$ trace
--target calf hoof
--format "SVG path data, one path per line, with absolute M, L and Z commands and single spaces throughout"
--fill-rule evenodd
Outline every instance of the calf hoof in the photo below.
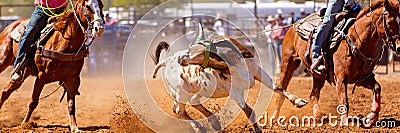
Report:
M 215 116 L 210 116 L 208 121 L 212 124 L 212 128 L 217 131 L 223 130 L 222 129 L 220 123 L 217 117 Z

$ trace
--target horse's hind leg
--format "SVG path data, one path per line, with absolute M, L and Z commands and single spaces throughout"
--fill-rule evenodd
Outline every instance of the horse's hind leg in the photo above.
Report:
M 7 99 L 8 99 L 12 92 L 13 92 L 19 88 L 22 84 L 22 82 L 18 82 L 10 81 L 3 89 L 2 93 L 1 91 L 0 104 L 0 110 L 2 106 Z
M 320 97 L 320 92 L 324 85 L 325 81 L 324 79 L 314 78 L 313 77 L 313 82 L 312 91 L 310 95 L 311 102 L 313 105 L 313 114 L 316 119 L 320 119 L 323 115 L 320 110 L 320 109 L 318 101 Z
M 9 81 L 9 83 L 4 87 L 2 93 L 1 91 L 0 104 L 0 108 L 1 110 L 2 106 L 7 99 L 8 99 L 12 92 L 13 92 L 19 88 L 22 84 L 22 82 L 19 82 Z M 4 50 L 6 51 L 0 51 L 0 73 L 4 71 L 8 66 L 12 65 L 13 61 L 13 58 L 10 58 L 13 56 L 10 56 L 10 48 L 8 45 L 6 49 Z M 24 78 L 26 78 L 25 76 Z
M 32 97 L 31 101 L 28 106 L 28 111 L 21 125 L 22 126 L 24 127 L 26 123 L 28 123 L 30 118 L 32 114 L 32 113 L 37 106 L 39 102 L 39 98 L 45 84 L 45 83 L 38 78 L 36 78 L 34 88 L 32 95 Z
M 380 95 L 381 91 L 381 87 L 379 83 L 376 80 L 374 76 L 371 76 L 371 77 L 365 80 L 364 84 L 361 85 L 367 88 L 373 90 L 373 101 L 371 107 L 371 113 L 368 114 L 363 120 L 362 126 L 365 128 L 370 128 L 375 125 L 375 124 L 378 120 L 380 110 L 381 106 L 381 97 Z
M 347 93 L 347 85 L 344 81 L 344 76 L 340 75 L 337 76 L 336 85 L 336 90 L 338 97 L 339 106 L 338 107 L 338 113 L 342 114 L 341 115 L 341 125 L 345 124 L 346 126 L 348 123 L 348 113 L 349 107 Z
M 218 116 L 213 115 L 213 113 L 211 112 L 200 103 L 200 100 L 201 96 L 197 95 L 196 95 L 191 98 L 190 102 L 193 107 L 198 110 L 206 116 L 209 122 L 211 122 L 213 129 L 219 131 L 221 130 L 221 126 L 219 121 L 217 117 Z
M 282 56 L 281 72 L 280 77 L 275 88 L 274 87 L 275 91 L 279 91 L 283 92 L 286 91 L 286 90 L 295 70 L 297 69 L 300 64 L 300 60 L 299 59 L 295 59 L 292 55 L 286 54 L 284 54 L 283 58 Z M 273 114 L 273 117 L 277 118 L 279 117 L 279 113 L 284 101 L 285 97 L 284 95 L 280 94 L 277 95 L 276 106 L 277 106 L 276 109 Z
M 6 42 L 0 42 L 3 46 L 6 45 L 4 49 L 0 49 L 0 73 L 4 71 L 8 66 L 12 65 L 15 58 L 14 58 L 11 46 L 12 41 L 11 38 L 6 38 Z M 7 99 L 8 99 L 12 92 L 13 92 L 19 88 L 22 84 L 22 82 L 19 82 L 9 81 L 9 83 L 4 87 L 2 93 L 1 91 L 0 104 L 0 108 L 1 110 L 2 106 Z M 0 40 L 3 39 L 4 35 L 0 35 Z M 24 78 L 26 78 L 25 76 Z

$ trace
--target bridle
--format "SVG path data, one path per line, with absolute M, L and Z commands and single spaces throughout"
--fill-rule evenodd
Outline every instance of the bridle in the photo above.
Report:
M 72 7 L 73 12 L 75 17 L 76 18 L 79 25 L 81 29 L 85 35 L 85 38 L 82 44 L 77 53 L 83 49 L 88 49 L 88 48 L 92 43 L 95 39 L 94 35 L 93 37 L 92 34 L 93 24 L 97 21 L 105 22 L 104 21 L 102 18 L 98 18 L 93 20 L 92 21 L 89 15 L 85 9 L 86 7 L 84 6 L 86 1 L 84 0 L 83 1 L 82 5 L 81 10 L 83 10 L 83 14 L 85 17 L 88 23 L 86 24 L 88 25 L 86 29 L 84 27 L 82 23 L 84 22 L 78 17 L 78 16 L 76 12 L 75 6 L 73 6 L 73 4 L 72 0 L 69 0 L 70 4 Z M 91 41 L 88 41 L 89 40 Z
M 369 9 L 370 11 L 366 16 L 370 18 L 370 22 L 372 25 L 375 31 L 378 32 L 378 27 L 375 21 L 372 17 L 373 15 L 377 15 L 378 17 L 382 17 L 384 33 L 384 37 L 380 37 L 383 41 L 383 45 L 390 48 L 395 54 L 399 54 L 398 53 L 396 49 L 396 44 L 395 42 L 399 39 L 399 35 L 397 35 L 389 36 L 388 31 L 388 26 L 387 22 L 386 17 L 389 13 L 384 7 L 384 9 L 381 14 L 381 16 L 374 11 L 376 10 L 372 10 L 372 7 L 371 4 Z M 374 57 L 369 57 L 367 56 L 363 53 L 360 50 L 349 37 L 350 36 L 345 36 L 346 41 L 349 46 L 349 47 L 351 50 L 351 54 L 355 53 L 355 54 L 359 56 L 359 57 L 364 63 L 364 70 L 368 71 L 371 67 L 375 66 L 375 63 L 381 58 L 383 54 L 381 52 L 380 57 L 378 55 Z M 356 29 L 355 24 L 353 24 L 353 28 Z M 356 34 L 358 37 L 359 40 L 360 38 L 357 33 Z M 383 52 L 383 51 L 384 50 L 380 51 Z
M 86 10 L 83 9 L 88 8 L 84 6 L 86 1 L 84 0 L 83 0 L 84 2 L 82 4 L 81 10 L 83 10 L 83 13 L 88 23 L 87 25 L 88 25 L 87 29 L 85 29 L 82 23 L 84 22 L 78 17 L 78 16 L 76 12 L 76 10 L 74 6 L 73 6 L 72 7 L 73 12 L 75 17 L 77 20 L 79 25 L 83 32 L 83 33 L 87 35 L 89 33 L 91 33 L 91 29 L 93 28 L 93 24 L 97 21 L 101 21 L 103 22 L 105 21 L 101 18 L 99 18 L 92 20 L 91 19 L 89 15 Z M 72 0 L 69 0 L 71 6 L 72 5 L 73 5 L 73 4 Z
M 381 39 L 383 40 L 383 44 L 384 45 L 391 49 L 393 53 L 394 52 L 397 56 L 399 53 L 400 52 L 396 50 L 396 42 L 400 37 L 398 34 L 397 34 L 390 36 L 389 37 L 388 30 L 389 29 L 388 26 L 386 18 L 386 15 L 389 15 L 389 12 L 385 9 L 382 13 L 383 25 L 385 37 Z M 400 10 L 400 3 L 398 0 L 398 7 Z M 400 25 L 399 22 L 396 22 L 399 27 Z M 373 23 L 375 27 L 375 23 Z M 400 26 L 399 28 L 400 31 Z

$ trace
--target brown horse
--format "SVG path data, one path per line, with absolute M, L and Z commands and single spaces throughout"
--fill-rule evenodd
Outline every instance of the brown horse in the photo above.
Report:
M 21 125 L 28 123 L 32 113 L 38 104 L 40 94 L 45 84 L 52 82 L 59 81 L 63 83 L 63 86 L 67 94 L 68 110 L 70 121 L 70 125 L 71 131 L 78 131 L 75 115 L 75 97 L 78 93 L 78 89 L 80 85 L 80 73 L 84 62 L 84 58 L 88 53 L 86 44 L 85 43 L 89 36 L 101 36 L 103 31 L 103 11 L 102 13 L 103 4 L 101 0 L 77 0 L 74 4 L 73 9 L 61 16 L 56 20 L 53 34 L 49 35 L 46 40 L 42 41 L 42 48 L 38 48 L 35 55 L 29 61 L 28 66 L 25 71 L 24 78 L 25 79 L 30 75 L 36 76 L 31 102 L 30 102 L 27 113 Z M 15 22 L 6 27 L 0 35 L 0 72 L 12 64 L 15 59 L 19 45 L 18 42 L 12 39 L 10 33 L 20 24 L 28 19 L 23 19 Z M 1 93 L 0 102 L 0 110 L 4 103 L 9 97 L 11 93 L 18 89 L 21 86 L 22 82 L 15 82 L 10 80 Z
M 346 110 L 343 116 L 342 124 L 347 124 L 348 107 L 347 88 L 347 84 L 355 84 L 355 86 L 361 86 L 373 90 L 373 101 L 371 111 L 363 121 L 363 126 L 370 127 L 378 120 L 378 116 L 380 109 L 381 98 L 380 94 L 381 90 L 380 84 L 376 80 L 373 73 L 373 69 L 378 58 L 378 43 L 379 39 L 383 39 L 386 45 L 396 52 L 395 49 L 396 42 L 399 38 L 399 25 L 400 21 L 399 14 L 399 1 L 380 0 L 375 2 L 369 7 L 364 8 L 357 17 L 355 22 L 348 31 L 346 39 L 340 41 L 337 48 L 328 51 L 328 54 L 331 58 L 334 65 L 326 66 L 333 71 L 331 75 L 323 76 L 319 76 L 313 75 L 313 84 L 312 91 L 310 95 L 311 103 L 313 103 L 313 115 L 317 118 L 321 118 L 322 114 L 318 102 L 320 96 L 320 92 L 326 80 L 336 85 L 336 90 L 340 106 L 345 106 Z M 309 44 L 306 40 L 302 40 L 296 32 L 295 27 L 291 27 L 286 35 L 284 39 L 282 51 L 283 60 L 282 61 L 280 79 L 278 80 L 276 89 L 286 90 L 293 73 L 302 62 L 308 70 L 310 67 L 310 56 L 306 57 L 305 54 L 309 49 Z M 284 96 L 279 96 L 276 102 L 277 108 L 274 113 L 274 116 L 279 116 L 279 112 L 284 100 Z

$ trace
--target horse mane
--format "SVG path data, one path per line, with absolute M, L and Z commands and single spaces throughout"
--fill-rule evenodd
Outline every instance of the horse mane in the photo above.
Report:
M 98 0 L 99 7 L 102 9 L 104 8 L 104 4 L 103 4 L 102 0 Z M 102 13 L 102 17 L 105 17 L 103 15 Z
M 357 18 L 358 19 L 364 16 L 368 13 L 370 13 L 370 10 L 373 10 L 382 6 L 383 6 L 383 5 L 385 1 L 386 0 L 381 0 L 377 1 L 371 4 L 373 5 L 369 6 L 368 6 L 362 10 L 360 12 Z
M 63 31 L 67 26 L 69 22 L 73 22 L 75 18 L 74 19 L 73 12 L 74 11 L 69 11 L 65 13 L 61 16 L 59 16 L 54 24 L 55 30 L 59 31 Z
M 67 26 L 68 23 L 72 22 L 77 21 L 75 18 L 74 14 L 72 10 L 69 10 L 69 11 L 58 17 L 54 25 L 55 29 L 55 30 L 59 31 L 63 31 Z M 104 6 L 103 2 L 101 1 L 103 0 L 98 0 L 99 7 L 102 9 Z M 77 2 L 74 4 L 82 4 L 81 1 L 86 1 L 84 0 L 74 0 Z M 101 16 L 104 17 L 104 13 L 103 15 L 101 11 Z

